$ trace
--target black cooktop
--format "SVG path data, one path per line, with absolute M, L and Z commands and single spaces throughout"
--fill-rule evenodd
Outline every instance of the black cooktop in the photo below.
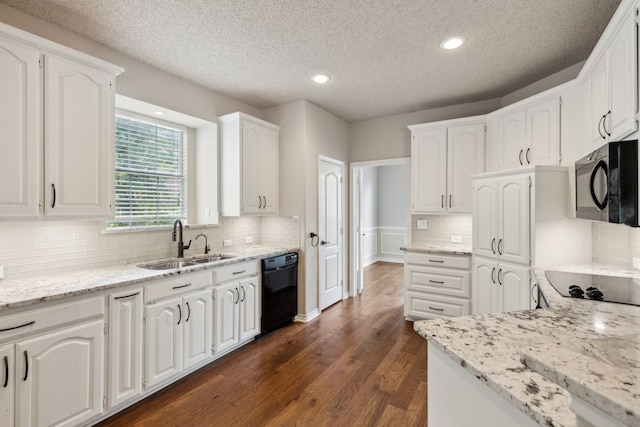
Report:
M 596 275 L 546 270 L 545 274 L 551 285 L 563 296 L 568 297 L 585 299 L 635 305 L 640 305 L 640 279 L 636 279 L 625 277 Z

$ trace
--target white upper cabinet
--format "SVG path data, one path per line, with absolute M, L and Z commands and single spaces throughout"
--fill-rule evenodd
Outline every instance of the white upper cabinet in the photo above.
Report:
M 485 125 L 476 118 L 472 124 L 465 124 L 469 121 L 457 121 L 445 122 L 435 125 L 414 125 L 409 127 L 412 133 L 411 174 L 412 213 L 471 212 L 471 184 L 470 175 L 484 171 L 484 155 Z
M 35 218 L 45 216 L 108 218 L 112 215 L 113 192 L 114 111 L 115 77 L 123 69 L 0 23 L 0 95 L 3 100 L 0 110 L 0 124 L 3 130 L 3 155 L 0 161 L 0 218 Z
M 221 127 L 222 185 L 222 216 L 238 216 L 242 214 L 277 214 L 279 206 L 279 127 L 269 123 L 242 113 L 233 113 L 219 118 Z
M 608 44 L 598 52 L 597 60 L 589 71 L 584 83 L 587 101 L 586 109 L 588 133 L 591 143 L 590 149 L 594 149 L 610 141 L 618 141 L 638 130 L 638 124 L 636 116 L 638 110 L 637 101 L 638 97 L 637 88 L 637 22 L 636 24 L 637 8 L 625 13 L 615 33 Z M 617 14 L 612 21 L 616 20 Z
M 42 93 L 40 75 L 40 54 L 38 50 L 30 46 L 15 42 L 0 35 L 0 111 L 0 127 L 3 133 L 2 142 L 2 156 L 0 156 L 0 217 L 37 217 L 39 212 L 42 172 L 42 153 L 41 149 L 42 129 L 42 116 L 40 112 Z
M 525 103 L 514 111 L 506 112 L 501 117 L 498 124 L 499 132 L 498 137 L 499 151 L 501 159 L 499 169 L 511 169 L 533 165 L 560 165 L 560 109 L 561 101 L 558 96 L 551 99 L 530 101 Z

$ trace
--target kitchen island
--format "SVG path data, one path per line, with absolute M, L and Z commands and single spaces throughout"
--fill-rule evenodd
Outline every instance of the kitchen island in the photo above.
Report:
M 635 380 L 640 373 L 640 354 L 637 350 L 635 335 L 640 325 L 640 307 L 602 302 L 564 298 L 557 293 L 545 278 L 543 269 L 536 269 L 534 274 L 551 308 L 415 322 L 414 329 L 429 341 L 429 425 L 460 425 L 474 419 L 473 425 L 495 426 L 500 425 L 576 426 L 576 417 L 569 406 L 569 394 L 581 396 L 587 403 L 616 418 L 624 425 L 640 425 L 640 400 L 640 387 Z M 592 354 L 585 350 L 585 344 L 595 351 L 610 348 L 614 341 L 625 356 L 591 363 Z M 596 266 L 575 266 L 572 271 L 606 274 Z M 481 399 L 475 408 L 467 405 L 466 392 Z M 587 365 L 591 381 L 582 375 Z M 620 384 L 622 373 L 627 372 L 626 379 Z M 571 266 L 556 269 L 571 270 Z M 614 273 L 619 275 L 635 273 Z

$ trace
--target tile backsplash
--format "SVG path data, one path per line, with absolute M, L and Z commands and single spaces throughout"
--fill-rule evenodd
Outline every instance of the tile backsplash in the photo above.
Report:
M 451 236 L 458 236 L 462 237 L 462 241 L 461 245 L 471 246 L 472 242 L 472 218 L 471 214 L 448 214 L 446 215 L 412 215 L 411 223 L 412 231 L 411 229 L 412 243 L 417 245 L 424 244 L 442 244 L 451 245 Z M 427 229 L 417 229 L 417 220 L 427 220 Z
M 640 268 L 637 264 L 640 260 L 640 228 L 634 228 L 623 225 L 605 223 L 603 222 L 592 222 L 592 260 L 595 262 L 600 262 L 619 266 L 630 269 L 634 267 L 634 258 L 637 259 L 636 263 L 636 268 Z
M 177 244 L 171 240 L 171 229 L 129 232 L 104 232 L 104 221 L 57 220 L 53 221 L 0 222 L 0 265 L 4 266 L 5 280 L 17 279 L 84 269 L 104 267 L 170 257 L 177 255 Z M 186 256 L 204 253 L 205 239 L 195 237 L 201 233 L 206 235 L 212 251 L 243 249 L 247 247 L 265 245 L 280 247 L 298 247 L 298 234 L 299 220 L 291 217 L 258 217 L 244 216 L 235 218 L 222 217 L 218 226 L 184 228 L 184 242 L 192 241 L 190 249 L 185 252 Z M 223 240 L 232 240 L 232 246 L 223 248 Z M 247 236 L 254 238 L 252 243 L 244 243 Z

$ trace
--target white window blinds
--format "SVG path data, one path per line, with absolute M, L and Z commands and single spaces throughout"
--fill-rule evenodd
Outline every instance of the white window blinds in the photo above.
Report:
M 185 166 L 186 130 L 177 125 L 173 127 L 118 113 L 116 117 L 115 190 L 115 221 L 110 224 L 111 227 L 139 227 L 172 224 L 174 219 L 186 219 L 186 175 Z

